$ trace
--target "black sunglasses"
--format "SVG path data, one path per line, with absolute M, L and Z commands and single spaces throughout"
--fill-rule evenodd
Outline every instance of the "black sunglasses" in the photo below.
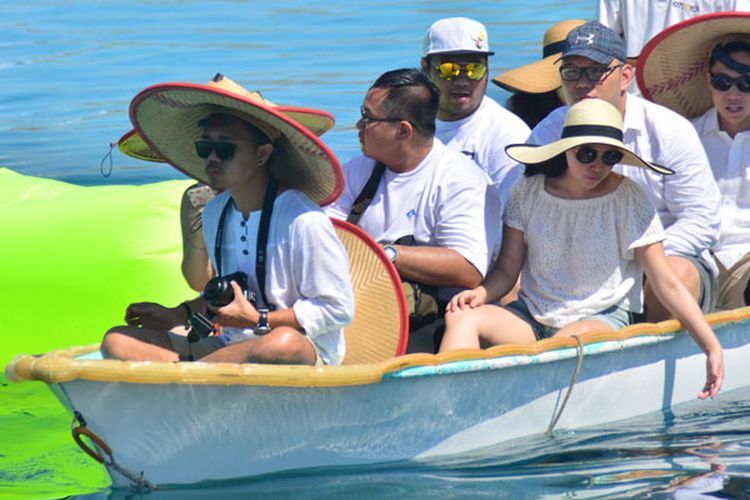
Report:
M 589 147 L 584 146 L 579 148 L 575 153 L 575 157 L 580 163 L 587 164 L 591 163 L 596 160 L 599 155 L 598 151 Z M 623 157 L 623 153 L 618 150 L 609 150 L 602 153 L 602 160 L 605 165 L 612 166 L 620 162 Z
M 217 157 L 223 161 L 231 160 L 235 154 L 236 148 L 236 144 L 225 142 L 214 142 L 207 140 L 200 140 L 195 142 L 195 146 L 196 152 L 199 157 L 204 159 L 209 157 L 212 151 L 215 151 Z
M 727 91 L 734 85 L 736 85 L 738 90 L 743 93 L 750 93 L 750 75 L 746 74 L 737 78 L 733 78 L 723 73 L 716 73 L 718 74 L 711 73 L 710 78 L 711 86 L 715 89 L 721 92 Z
M 365 127 L 371 123 L 384 122 L 399 122 L 403 120 L 399 118 L 378 118 L 367 116 L 364 106 L 360 106 L 361 119 Z
M 584 68 L 580 68 L 572 66 L 561 66 L 560 71 L 561 79 L 567 81 L 579 81 L 584 74 L 589 82 L 598 82 L 604 79 L 615 70 L 625 65 L 623 63 L 612 67 L 604 66 L 596 66 Z

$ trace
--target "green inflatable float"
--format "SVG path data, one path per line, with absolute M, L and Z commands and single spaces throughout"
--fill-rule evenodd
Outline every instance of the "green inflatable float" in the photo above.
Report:
M 49 350 L 98 342 L 109 327 L 122 323 L 126 306 L 131 302 L 149 300 L 171 305 L 196 294 L 188 287 L 180 272 L 181 246 L 179 206 L 182 193 L 193 181 L 170 181 L 138 186 L 125 185 L 84 187 L 53 180 L 23 175 L 8 169 L 0 169 L 0 234 L 3 240 L 0 255 L 2 266 L 0 320 L 0 366 L 4 366 L 17 353 L 43 353 Z

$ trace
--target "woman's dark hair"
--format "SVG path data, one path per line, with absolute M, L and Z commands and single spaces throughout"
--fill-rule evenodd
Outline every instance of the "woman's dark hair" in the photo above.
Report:
M 378 88 L 387 89 L 388 93 L 382 103 L 382 110 L 388 118 L 396 118 L 410 122 L 420 134 L 426 137 L 432 137 L 435 132 L 435 124 L 439 103 L 439 92 L 436 86 L 419 70 L 415 68 L 405 68 L 386 72 L 373 83 L 371 89 Z
M 524 175 L 526 177 L 530 177 L 539 174 L 545 175 L 546 177 L 553 178 L 561 176 L 568 168 L 565 152 L 563 152 L 541 163 L 529 164 L 525 164 Z
M 518 116 L 532 129 L 553 110 L 563 105 L 558 95 L 556 90 L 539 94 L 535 94 L 524 92 L 515 92 L 506 100 L 506 108 Z

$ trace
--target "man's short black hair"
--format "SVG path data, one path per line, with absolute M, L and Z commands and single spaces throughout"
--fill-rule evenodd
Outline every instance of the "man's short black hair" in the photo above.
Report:
M 436 86 L 419 70 L 415 68 L 405 68 L 389 71 L 383 74 L 374 82 L 371 88 L 387 89 L 388 93 L 382 103 L 382 111 L 386 117 L 403 119 L 412 123 L 420 134 L 426 137 L 432 137 L 435 133 L 435 124 L 439 103 L 439 92 Z
M 722 55 L 729 56 L 737 52 L 750 52 L 750 42 L 741 40 L 736 40 L 721 44 L 720 44 L 713 48 L 710 55 L 708 68 L 711 69 L 716 62 L 722 60 Z

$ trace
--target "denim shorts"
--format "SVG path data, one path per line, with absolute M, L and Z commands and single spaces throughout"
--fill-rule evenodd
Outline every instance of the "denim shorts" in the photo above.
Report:
M 531 314 L 527 306 L 523 300 L 519 299 L 510 303 L 505 307 L 521 319 L 530 325 L 537 340 L 540 340 L 554 336 L 561 328 L 553 327 L 545 325 L 537 321 Z M 614 305 L 600 312 L 590 316 L 582 318 L 582 320 L 597 320 L 605 323 L 615 330 L 618 330 L 632 324 L 633 319 L 631 312 Z

